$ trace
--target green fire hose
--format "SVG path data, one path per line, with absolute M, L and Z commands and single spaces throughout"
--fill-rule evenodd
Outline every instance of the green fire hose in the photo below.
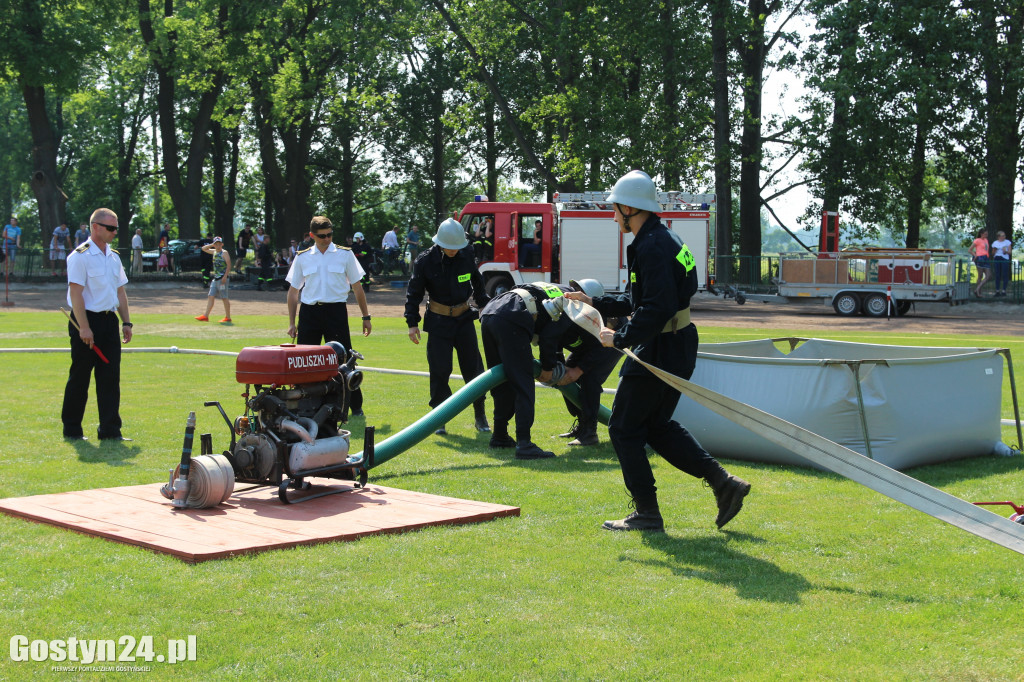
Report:
M 502 365 L 498 365 L 478 376 L 457 391 L 448 399 L 420 419 L 386 439 L 374 445 L 373 467 L 378 466 L 418 444 L 470 406 L 476 400 L 505 380 L 505 373 Z M 558 388 L 570 401 L 579 406 L 579 387 L 574 383 Z M 610 409 L 602 405 L 598 417 L 600 422 L 607 424 L 610 413 Z M 538 376 L 541 370 L 540 363 L 534 360 L 534 376 Z

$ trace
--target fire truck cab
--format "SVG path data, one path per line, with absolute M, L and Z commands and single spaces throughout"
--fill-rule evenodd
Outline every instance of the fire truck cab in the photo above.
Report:
M 628 281 L 626 248 L 633 239 L 631 234 L 621 234 L 613 218 L 613 206 L 606 200 L 608 192 L 556 193 L 553 203 L 515 202 L 492 202 L 483 197 L 466 205 L 460 215 L 460 221 L 474 243 L 478 262 L 488 295 L 494 296 L 521 284 L 533 282 L 566 283 L 573 279 L 593 278 L 599 280 L 608 292 L 624 292 Z M 715 204 L 715 194 L 688 194 L 680 192 L 665 192 L 658 195 L 662 210 L 659 214 L 666 226 L 678 233 L 694 254 L 702 290 L 707 284 L 710 226 Z M 492 236 L 486 239 L 490 219 Z M 482 240 L 473 240 L 479 234 Z

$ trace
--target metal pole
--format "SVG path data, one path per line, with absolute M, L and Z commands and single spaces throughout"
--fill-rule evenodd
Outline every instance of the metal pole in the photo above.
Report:
M 1016 427 L 1018 441 L 1017 444 L 1017 449 L 1024 449 L 1024 439 L 1022 439 L 1022 432 L 1014 374 L 1011 356 L 1008 348 L 998 349 L 999 353 L 1004 355 L 1007 361 L 1008 372 L 1010 383 L 1012 400 L 1014 411 L 1014 419 Z

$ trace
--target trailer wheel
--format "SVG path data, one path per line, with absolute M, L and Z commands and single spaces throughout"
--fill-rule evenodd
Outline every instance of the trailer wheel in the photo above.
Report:
M 896 314 L 899 316 L 903 316 L 907 314 L 910 310 L 913 305 L 911 301 L 901 300 L 896 303 Z
M 860 300 L 855 294 L 849 293 L 841 293 L 833 300 L 833 307 L 836 313 L 841 316 L 852 316 L 858 314 L 860 310 Z
M 863 308 L 865 315 L 872 317 L 882 317 L 886 316 L 888 304 L 886 297 L 878 293 L 867 296 L 863 304 Z
M 744 295 L 740 292 L 738 292 L 735 297 L 737 305 L 743 305 L 746 301 L 746 299 Z
M 485 291 L 490 298 L 493 298 L 512 289 L 513 287 L 513 281 L 506 275 L 497 275 L 487 280 L 485 284 Z

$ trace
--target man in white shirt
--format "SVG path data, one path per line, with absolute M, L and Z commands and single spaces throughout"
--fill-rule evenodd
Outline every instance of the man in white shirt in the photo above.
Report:
M 132 269 L 133 275 L 140 274 L 143 270 L 143 264 L 142 257 L 144 245 L 141 233 L 141 229 L 136 229 L 135 234 L 132 238 Z
M 364 290 L 360 281 L 365 273 L 350 248 L 337 246 L 332 241 L 333 225 L 326 216 L 315 216 L 310 223 L 310 235 L 315 241 L 315 245 L 298 253 L 290 266 L 286 281 L 290 284 L 287 300 L 289 320 L 288 335 L 301 345 L 319 345 L 323 342 L 338 341 L 348 350 L 352 350 L 347 309 L 348 290 L 353 292 L 362 315 L 363 337 L 371 335 L 372 327 Z M 352 393 L 351 408 L 353 416 L 363 416 L 361 389 Z M 296 327 L 296 313 L 299 321 Z
M 68 290 L 67 301 L 73 311 L 68 330 L 71 346 L 71 365 L 65 390 L 61 416 L 64 438 L 85 441 L 82 426 L 91 375 L 95 372 L 97 405 L 99 414 L 98 437 L 102 440 L 131 440 L 122 436 L 119 411 L 120 393 L 119 383 L 122 337 L 125 344 L 132 340 L 133 330 L 124 286 L 128 281 L 118 253 L 109 246 L 117 237 L 118 218 L 111 209 L 96 209 L 90 219 L 91 237 L 69 255 L 67 261 Z

